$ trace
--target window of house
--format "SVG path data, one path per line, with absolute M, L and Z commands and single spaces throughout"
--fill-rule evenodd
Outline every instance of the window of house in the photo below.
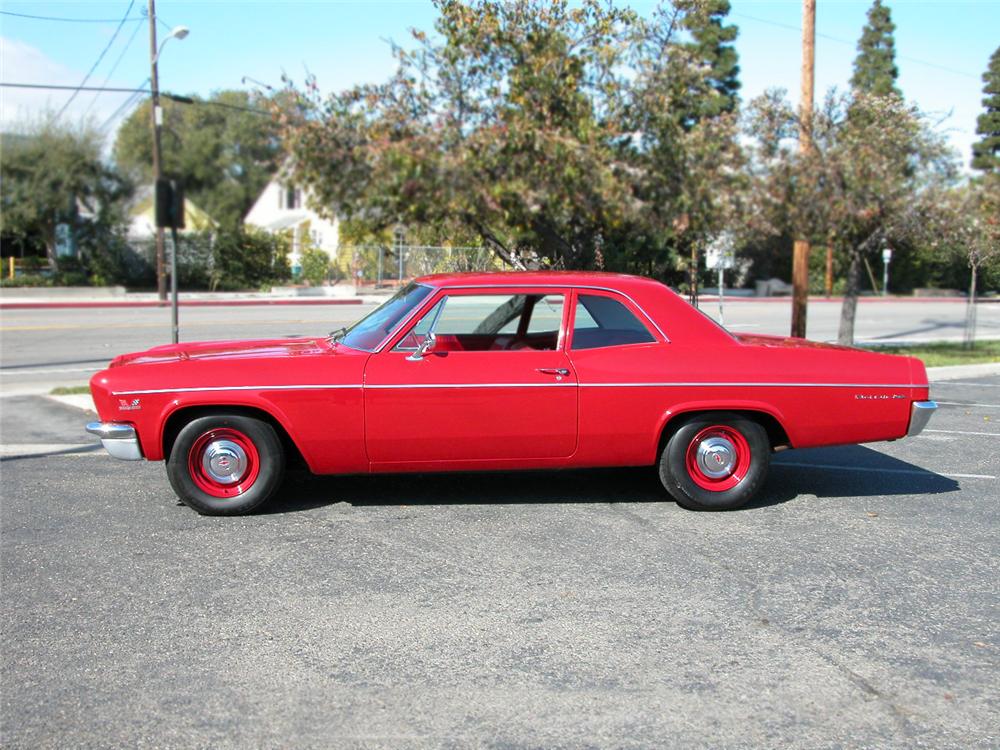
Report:
M 572 350 L 581 350 L 637 343 L 652 343 L 656 341 L 642 322 L 618 300 L 605 296 L 580 294 L 578 298 L 575 312 L 572 345 Z
M 397 346 L 397 350 L 413 350 L 432 329 L 436 337 L 435 351 L 552 350 L 557 349 L 564 302 L 564 295 L 493 294 L 489 295 L 457 295 L 445 297 L 423 316 Z

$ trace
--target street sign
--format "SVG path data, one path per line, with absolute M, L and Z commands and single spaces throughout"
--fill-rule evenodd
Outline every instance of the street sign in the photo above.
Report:
M 720 269 L 728 270 L 735 268 L 735 244 L 731 234 L 724 233 L 711 242 L 706 248 L 706 268 L 715 270 Z

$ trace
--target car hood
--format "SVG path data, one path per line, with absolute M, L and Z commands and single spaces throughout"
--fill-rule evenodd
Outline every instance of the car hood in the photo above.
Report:
M 335 350 L 324 338 L 310 338 L 308 339 L 281 339 L 242 341 L 215 341 L 158 346 L 145 351 L 121 355 L 112 360 L 110 367 L 117 367 L 129 364 L 152 364 L 174 362 L 185 360 L 225 360 L 296 357 L 326 353 Z

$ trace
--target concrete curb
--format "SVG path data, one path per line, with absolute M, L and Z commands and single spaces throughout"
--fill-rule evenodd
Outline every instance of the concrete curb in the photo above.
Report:
M 67 406 L 96 414 L 96 409 L 94 403 L 90 394 L 53 395 L 49 394 L 47 398 Z
M 934 367 L 926 368 L 930 382 L 953 380 L 974 377 L 980 377 L 1000 374 L 1000 362 Z

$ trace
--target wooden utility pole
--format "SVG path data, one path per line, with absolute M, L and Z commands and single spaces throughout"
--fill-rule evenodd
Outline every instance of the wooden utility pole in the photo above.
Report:
M 800 152 L 805 155 L 812 151 L 812 130 L 814 87 L 815 49 L 815 20 L 816 0 L 803 0 L 802 71 L 800 113 Z M 791 327 L 791 336 L 804 338 L 806 334 L 807 303 L 809 286 L 808 275 L 810 245 L 807 238 L 795 238 L 793 252 L 793 301 Z

